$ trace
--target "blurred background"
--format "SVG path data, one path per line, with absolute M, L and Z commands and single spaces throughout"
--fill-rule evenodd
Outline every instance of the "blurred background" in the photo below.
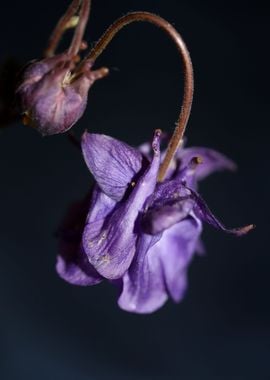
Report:
M 238 173 L 218 173 L 201 183 L 200 191 L 212 210 L 229 228 L 255 222 L 258 228 L 245 237 L 235 238 L 206 227 L 203 236 L 207 253 L 206 257 L 196 257 L 189 269 L 189 288 L 183 303 L 176 305 L 170 302 L 153 315 L 132 315 L 117 309 L 116 290 L 108 284 L 85 288 L 70 286 L 57 277 L 55 270 L 57 243 L 54 234 L 70 202 L 81 199 L 89 189 L 91 178 L 81 156 L 64 135 L 42 138 L 35 130 L 24 127 L 20 122 L 0 131 L 0 164 L 1 168 L 0 209 L 0 378 L 4 380 L 29 380 L 178 379 L 241 378 L 245 379 L 270 378 L 269 230 L 269 169 L 268 74 L 269 70 L 268 7 L 263 1 L 165 0 L 94 0 L 86 38 L 91 46 L 116 18 L 130 11 L 145 10 L 156 13 L 167 19 L 181 32 L 190 50 L 195 72 L 195 93 L 193 109 L 186 135 L 189 145 L 208 146 L 225 153 L 239 165 Z M 90 92 L 87 111 L 74 130 L 79 137 L 84 129 L 114 136 L 135 146 L 151 138 L 155 127 L 171 133 L 180 108 L 182 92 L 182 70 L 180 60 L 173 44 L 164 33 L 152 25 L 137 23 L 128 27 L 117 36 L 97 62 L 96 67 L 109 66 L 110 76 L 94 85 Z M 12 57 L 23 63 L 40 56 L 50 33 L 70 1 L 52 1 L 17 0 L 2 3 L 0 62 Z M 62 47 L 68 43 L 68 33 Z

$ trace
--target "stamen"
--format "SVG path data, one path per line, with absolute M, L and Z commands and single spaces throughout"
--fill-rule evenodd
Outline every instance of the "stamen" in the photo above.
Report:
M 77 74 L 80 73 L 85 61 L 90 59 L 94 62 L 104 50 L 117 33 L 124 27 L 133 22 L 143 21 L 151 23 L 159 27 L 168 34 L 170 38 L 174 41 L 182 59 L 184 76 L 184 91 L 182 105 L 179 117 L 172 137 L 169 143 L 165 157 L 160 167 L 158 177 L 158 181 L 162 181 L 173 157 L 182 139 L 189 117 L 192 103 L 194 83 L 193 82 L 193 69 L 190 56 L 186 46 L 181 36 L 172 25 L 162 18 L 154 14 L 146 12 L 132 12 L 118 19 L 109 27 L 98 41 L 95 46 L 77 68 L 76 70 Z
M 199 156 L 195 156 L 197 157 L 193 157 L 188 165 L 190 169 L 196 169 L 198 165 L 202 164 L 203 163 L 203 159 Z

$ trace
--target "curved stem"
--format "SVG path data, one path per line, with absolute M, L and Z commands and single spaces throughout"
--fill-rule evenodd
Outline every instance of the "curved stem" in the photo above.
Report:
M 81 2 L 81 0 L 73 0 L 72 2 L 63 16 L 61 17 L 52 33 L 49 39 L 47 48 L 45 49 L 44 54 L 45 57 L 49 57 L 53 56 L 62 36 L 64 33 L 66 29 L 66 27 L 71 18 L 77 11 Z
M 87 23 L 89 17 L 91 4 L 91 0 L 84 0 L 79 14 L 79 23 L 77 26 L 70 46 L 68 52 L 71 56 L 76 56 L 79 51 L 81 47 L 83 37 Z
M 186 46 L 181 36 L 172 25 L 162 18 L 154 14 L 146 12 L 132 12 L 116 20 L 105 32 L 85 59 L 89 59 L 95 61 L 114 37 L 123 27 L 133 22 L 143 21 L 151 23 L 159 27 L 169 35 L 176 45 L 181 57 L 183 65 L 184 81 L 184 91 L 182 105 L 179 117 L 176 124 L 176 127 L 167 149 L 166 155 L 160 167 L 158 177 L 158 181 L 162 181 L 164 179 L 166 172 L 183 136 L 190 114 L 193 96 L 194 83 L 193 78 L 193 69 L 190 56 Z

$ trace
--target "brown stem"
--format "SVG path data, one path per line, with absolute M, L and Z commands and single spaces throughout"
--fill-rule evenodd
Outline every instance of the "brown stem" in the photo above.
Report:
M 71 56 L 76 56 L 80 49 L 81 49 L 82 41 L 85 30 L 87 23 L 89 17 L 91 4 L 91 0 L 84 0 L 80 10 L 79 17 L 79 23 L 76 28 L 71 44 L 68 51 Z
M 72 2 L 63 16 L 61 17 L 52 33 L 49 39 L 47 48 L 44 52 L 44 57 L 49 57 L 53 56 L 62 36 L 64 33 L 66 29 L 66 27 L 71 18 L 77 11 L 81 2 L 81 0 L 73 0 Z
M 116 20 L 105 32 L 85 59 L 90 59 L 95 61 L 114 37 L 123 27 L 133 22 L 143 21 L 151 23 L 159 27 L 169 35 L 176 45 L 181 57 L 183 65 L 184 81 L 184 91 L 182 105 L 179 117 L 176 124 L 176 127 L 167 149 L 166 155 L 160 167 L 158 177 L 158 181 L 162 181 L 173 157 L 182 139 L 190 114 L 193 96 L 194 83 L 193 78 L 193 69 L 190 56 L 186 46 L 181 36 L 172 25 L 162 18 L 154 14 L 146 12 L 132 12 Z

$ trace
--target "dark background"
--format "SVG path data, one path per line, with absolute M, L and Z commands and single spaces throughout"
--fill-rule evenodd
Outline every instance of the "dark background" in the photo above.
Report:
M 195 94 L 193 110 L 187 131 L 189 145 L 209 146 L 225 153 L 237 162 L 239 170 L 236 174 L 218 173 L 201 184 L 200 191 L 212 209 L 229 226 L 239 226 L 254 222 L 258 228 L 246 237 L 235 238 L 206 227 L 203 236 L 208 253 L 203 259 L 196 257 L 189 270 L 189 289 L 185 299 L 179 306 L 169 302 L 159 311 L 151 315 L 132 315 L 117 309 L 115 288 L 105 283 L 91 288 L 73 287 L 60 280 L 55 273 L 57 242 L 53 235 L 71 201 L 82 198 L 89 188 L 91 177 L 80 155 L 64 135 L 43 138 L 35 131 L 17 124 L 0 132 L 1 193 L 0 198 L 0 335 L 0 379 L 52 380 L 157 379 L 206 379 L 219 376 L 225 379 L 270 379 L 269 234 L 269 210 L 268 206 L 269 182 L 269 130 L 267 96 L 269 91 L 266 78 L 269 70 L 268 7 L 259 1 L 169 0 L 133 0 L 118 1 L 94 0 L 87 36 L 88 41 L 93 43 L 113 20 L 131 10 L 148 10 L 167 18 L 182 34 L 190 50 L 195 69 Z M 111 68 L 111 75 L 91 88 L 87 112 L 75 128 L 78 135 L 86 128 L 92 131 L 109 134 L 135 145 L 150 138 L 155 128 L 172 131 L 180 105 L 182 92 L 181 65 L 175 47 L 164 34 L 152 25 L 137 23 L 122 31 L 98 61 L 97 66 L 106 65 Z M 68 1 L 17 1 L 4 2 L 1 6 L 1 60 L 11 55 L 23 62 L 39 57 L 55 22 L 67 6 Z

